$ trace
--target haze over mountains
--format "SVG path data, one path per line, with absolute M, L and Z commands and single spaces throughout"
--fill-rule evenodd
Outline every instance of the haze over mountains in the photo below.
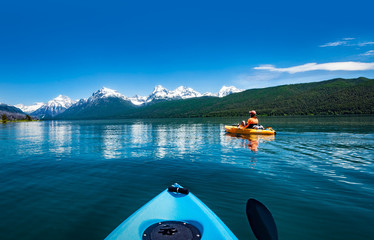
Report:
M 27 106 L 26 106 L 22 104 L 18 104 L 14 106 L 18 108 L 20 109 L 25 113 L 29 114 L 37 110 L 43 106 L 45 104 L 42 102 L 36 102 L 35 104 Z
M 14 106 L 10 106 L 6 104 L 2 103 L 0 103 L 0 114 L 1 116 L 5 115 L 8 120 L 26 119 L 26 114 L 20 109 Z

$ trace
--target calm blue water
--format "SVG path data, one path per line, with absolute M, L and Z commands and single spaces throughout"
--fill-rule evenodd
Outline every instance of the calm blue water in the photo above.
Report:
M 232 230 L 241 239 L 255 239 L 250 230 L 245 213 L 245 203 L 248 198 L 253 197 L 261 201 L 270 209 L 277 223 L 280 239 L 374 239 L 374 117 L 314 117 L 300 118 L 260 118 L 261 124 L 272 127 L 279 132 L 274 138 L 264 137 L 249 139 L 224 134 L 224 125 L 239 122 L 241 118 L 150 120 L 77 121 L 60 121 L 0 124 L 0 239 L 103 239 L 128 216 L 172 183 L 177 182 L 188 188 L 215 212 Z

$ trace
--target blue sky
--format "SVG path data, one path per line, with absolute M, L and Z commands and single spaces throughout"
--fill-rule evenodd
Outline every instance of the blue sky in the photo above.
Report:
M 339 1 L 207 1 L 64 1 L 1 1 L 0 6 L 0 102 L 9 104 L 45 102 L 61 94 L 77 99 L 90 96 L 93 92 L 104 86 L 114 89 L 127 96 L 148 95 L 158 83 L 171 90 L 181 85 L 191 87 L 200 92 L 216 92 L 224 85 L 232 85 L 244 89 L 265 87 L 283 84 L 318 81 L 339 77 L 351 78 L 362 76 L 374 78 L 374 20 L 372 16 L 373 2 L 369 0 Z

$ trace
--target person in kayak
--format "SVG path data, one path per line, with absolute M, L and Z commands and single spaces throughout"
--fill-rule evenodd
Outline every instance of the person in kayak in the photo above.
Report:
M 248 119 L 247 124 L 243 119 L 243 122 L 237 127 L 241 129 L 249 128 L 253 128 L 259 124 L 259 122 L 256 115 L 256 111 L 252 110 L 248 113 L 250 114 L 250 118 Z

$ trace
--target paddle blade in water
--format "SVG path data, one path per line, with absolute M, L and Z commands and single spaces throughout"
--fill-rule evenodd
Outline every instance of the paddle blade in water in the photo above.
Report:
M 254 199 L 250 199 L 247 201 L 246 212 L 247 216 L 251 227 L 254 234 L 258 240 L 278 240 L 278 235 L 276 225 L 273 217 L 269 210 L 260 202 Z

